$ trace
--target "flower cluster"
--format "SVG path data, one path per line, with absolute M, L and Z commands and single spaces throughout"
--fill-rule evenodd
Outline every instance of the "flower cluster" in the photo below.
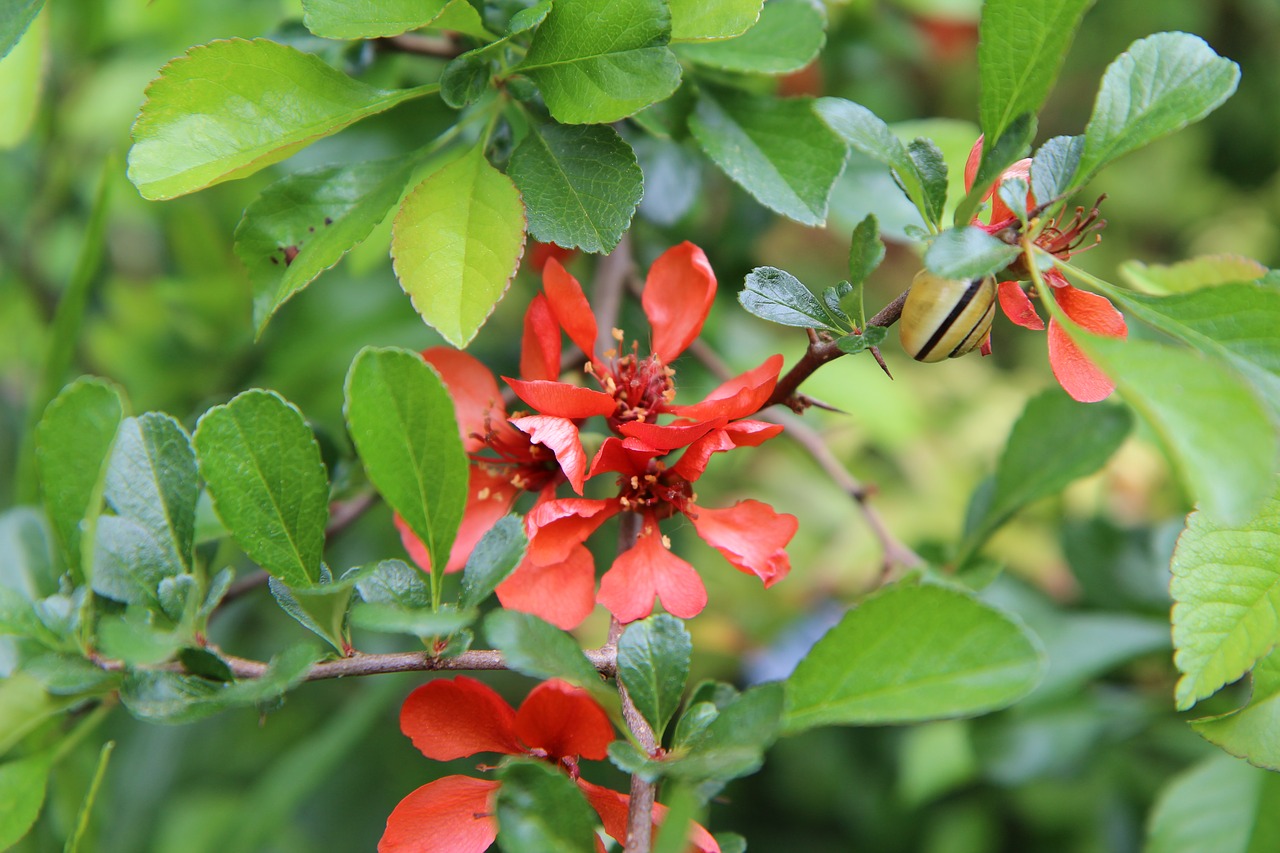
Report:
M 434 680 L 412 691 L 401 708 L 401 730 L 426 757 L 443 762 L 488 752 L 549 762 L 570 776 L 598 815 L 606 833 L 620 842 L 625 842 L 630 797 L 580 778 L 579 759 L 603 760 L 615 733 L 604 710 L 583 690 L 559 680 L 544 681 L 532 690 L 517 711 L 486 685 L 469 677 Z M 495 841 L 499 829 L 495 806 L 501 782 L 453 774 L 421 786 L 400 801 L 390 815 L 378 847 L 379 853 L 482 853 Z M 701 825 L 690 825 L 689 846 L 702 853 L 719 853 L 719 845 Z M 666 808 L 655 804 L 653 814 L 655 827 L 665 819 Z
M 671 614 L 687 619 L 702 611 L 708 598 L 701 578 L 691 565 L 673 554 L 659 524 L 678 515 L 689 520 L 698 534 L 739 570 L 758 576 L 768 587 L 791 569 L 785 548 L 797 529 L 797 519 L 751 499 L 718 510 L 698 505 L 694 488 L 713 454 L 764 442 L 781 431 L 781 426 L 749 418 L 769 400 L 783 363 L 779 354 L 721 385 L 698 404 L 677 405 L 674 362 L 700 333 L 716 293 L 716 278 L 702 250 L 687 241 L 661 254 L 649 271 L 640 302 L 650 325 L 650 351 L 646 357 L 616 329 L 611 331 L 616 347 L 597 353 L 598 322 L 577 280 L 553 257 L 543 267 L 543 288 L 526 310 L 519 377 L 504 379 L 530 412 L 507 414 L 494 376 L 473 357 L 443 347 L 422 354 L 437 369 L 454 398 L 465 447 L 473 459 L 468 506 L 447 570 L 459 569 L 481 536 L 526 491 L 538 495 L 525 520 L 530 545 L 524 562 L 496 590 L 503 607 L 533 613 L 567 630 L 579 624 L 599 602 L 624 624 L 651 614 L 656 599 Z M 619 554 L 596 588 L 594 559 L 584 542 L 607 518 L 632 513 L 639 532 L 633 545 Z M 584 373 L 597 388 L 560 380 L 564 336 L 585 353 Z M 601 417 L 611 433 L 588 464 L 580 433 L 584 420 Z M 404 524 L 399 525 L 408 552 L 419 565 L 429 569 L 429 554 Z M 611 475 L 615 486 L 607 498 L 583 497 L 586 480 Z M 566 482 L 579 497 L 556 497 L 557 486 Z
M 1114 389 L 1114 383 L 1088 358 L 1057 321 L 1051 317 L 1047 333 L 1050 366 L 1058 382 L 1071 397 L 1082 402 L 1096 402 L 1106 398 Z M 1039 294 L 1042 299 L 1051 297 L 1071 320 L 1093 334 L 1119 338 L 1127 337 L 1127 327 L 1123 317 L 1105 297 L 1073 287 L 1055 267 L 1043 273 L 1043 280 L 1050 285 L 1050 294 Z M 1041 229 L 1034 239 L 1038 247 L 1063 260 L 1096 244 L 1098 230 L 1105 225 L 1096 207 L 1087 214 L 1079 207 L 1069 222 L 1051 222 Z M 1014 164 L 1001 174 L 987 195 L 992 200 L 990 222 L 984 223 L 975 219 L 974 224 L 993 234 L 1017 224 L 1017 217 L 1000 196 L 999 189 L 1004 182 L 1016 178 L 1029 182 L 1031 159 L 1024 159 Z M 1033 330 L 1045 330 L 1045 325 L 1018 280 L 1008 280 L 998 284 L 998 300 L 1003 311 L 1014 324 Z M 965 169 L 965 190 L 971 189 L 982 154 L 983 141 L 981 136 L 971 150 Z M 1027 210 L 1034 209 L 1037 201 L 1029 188 L 1026 199 Z M 983 345 L 982 354 L 990 353 L 989 340 Z M 1018 272 L 1017 264 L 1005 274 Z M 1092 233 L 1094 242 L 1087 242 Z

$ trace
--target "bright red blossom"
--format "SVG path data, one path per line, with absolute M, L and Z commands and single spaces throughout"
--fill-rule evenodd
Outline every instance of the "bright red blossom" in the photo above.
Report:
M 1114 389 L 1114 384 L 1084 353 L 1057 321 L 1051 318 L 1048 327 L 1048 348 L 1050 365 L 1056 379 L 1070 396 L 1081 402 L 1096 402 L 1106 398 Z M 1074 288 L 1056 267 L 1044 273 L 1043 280 L 1050 286 L 1048 294 L 1040 294 L 1041 298 L 1053 298 L 1071 320 L 1093 334 L 1121 338 L 1127 337 L 1127 327 L 1123 317 L 1105 297 Z M 1065 260 L 1074 252 L 1082 251 L 1087 237 L 1103 225 L 1096 207 L 1087 216 L 1081 208 L 1065 226 L 1053 221 L 1045 226 L 1035 238 L 1035 243 L 1047 252 Z M 1014 324 L 1040 331 L 1046 329 L 1027 293 L 1015 279 L 998 284 L 998 299 L 1002 310 Z M 984 197 L 992 199 L 990 222 L 985 224 L 975 219 L 974 224 L 993 234 L 1014 225 L 1018 220 L 997 192 L 1004 181 L 1014 178 L 1029 180 L 1031 159 L 1024 159 L 1005 170 Z M 982 154 L 983 140 L 980 136 L 971 151 L 965 167 L 965 190 L 971 188 Z M 1035 208 L 1036 200 L 1029 188 L 1026 200 L 1027 210 Z M 983 355 L 990 353 L 989 338 L 982 346 Z
M 447 761 L 482 753 L 516 755 L 551 762 L 573 778 L 599 816 L 607 834 L 624 842 L 629 798 L 579 778 L 579 759 L 603 760 L 615 735 L 605 712 L 586 691 L 555 679 L 536 686 L 516 711 L 493 690 L 475 679 L 461 677 L 432 681 L 414 690 L 401 708 L 401 729 L 429 759 Z M 499 830 L 494 810 L 500 782 L 455 775 L 432 781 L 409 794 L 393 809 L 378 847 L 379 853 L 481 853 L 492 845 Z M 695 824 L 690 827 L 690 845 L 705 853 L 718 853 L 719 847 L 703 827 Z M 655 825 L 665 817 L 665 808 L 654 806 Z

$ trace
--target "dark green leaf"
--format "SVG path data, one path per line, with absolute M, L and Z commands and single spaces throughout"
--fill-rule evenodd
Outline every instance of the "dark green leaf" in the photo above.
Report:
M 1171 590 L 1175 603 L 1172 616 L 1175 665 L 1182 674 L 1176 689 L 1177 706 L 1182 711 L 1242 676 L 1280 641 L 1280 629 L 1274 616 L 1280 608 L 1280 566 L 1274 557 L 1280 550 L 1280 497 L 1273 495 L 1255 516 L 1244 524 L 1228 525 L 1215 522 L 1203 512 L 1193 512 L 1175 550 L 1171 566 L 1173 577 Z
M 825 16 L 820 8 L 805 0 L 773 0 L 764 5 L 757 22 L 741 35 L 731 38 L 679 45 L 674 49 L 681 58 L 698 64 L 731 72 L 777 75 L 799 70 L 815 58 L 825 42 Z
M 989 0 L 983 5 L 978 46 L 978 62 L 981 81 L 979 107 L 981 129 L 988 140 L 998 139 L 1018 115 L 1038 113 L 1055 81 L 1073 36 L 1085 11 L 1092 5 L 1092 0 Z
M 0 59 L 6 56 L 20 40 L 44 5 L 44 0 L 15 0 L 0 9 Z
M 605 124 L 622 119 L 672 94 L 680 83 L 680 65 L 667 46 L 671 31 L 671 17 L 664 0 L 617 0 L 605 4 L 592 0 L 557 0 L 534 36 L 524 61 L 515 69 L 535 79 L 552 116 L 564 124 Z
M 25 836 L 34 824 L 44 803 L 49 774 L 53 764 L 53 752 L 48 751 L 38 753 L 0 765 L 0 848 L 7 849 Z
M 844 352 L 850 354 L 856 354 L 867 350 L 872 347 L 880 346 L 888 335 L 888 328 L 879 326 L 867 326 L 862 333 L 847 335 L 837 339 L 837 346 Z
M 92 588 L 99 595 L 119 601 L 142 605 L 158 611 L 162 609 L 157 586 L 165 578 L 180 574 L 185 570 L 174 554 L 171 542 L 161 538 L 134 520 L 126 517 L 105 515 L 99 518 L 96 529 L 94 546 Z
M 273 392 L 254 389 L 242 393 L 228 403 L 209 410 L 199 421 L 194 440 L 201 468 L 218 513 L 242 549 L 263 568 L 289 586 L 303 587 L 319 582 L 327 519 L 329 490 L 325 468 L 315 438 L 298 409 Z
M 108 503 L 118 515 L 131 519 L 152 535 L 157 543 L 168 552 L 168 561 L 188 571 L 191 566 L 196 502 L 198 491 L 196 459 L 187 433 L 177 421 L 164 413 L 151 412 L 137 417 L 127 419 L 120 425 L 105 476 L 104 494 Z
M 542 853 L 546 851 L 592 853 L 596 848 L 595 826 L 599 820 L 579 788 L 567 775 L 544 763 L 528 761 L 513 761 L 501 771 L 496 805 L 499 843 L 506 853 Z
M 93 524 L 99 512 L 106 464 L 125 410 L 125 403 L 117 387 L 102 380 L 83 377 L 70 384 L 50 403 L 36 430 L 36 451 L 45 508 L 66 560 L 76 577 L 82 564 L 81 538 L 87 533 L 91 541 Z
M 340 39 L 364 39 L 393 36 L 429 25 L 443 12 L 450 0 L 381 0 L 375 3 L 362 2 L 354 3 L 343 0 L 302 0 L 304 25 L 314 34 L 325 38 Z
M 700 154 L 687 145 L 655 136 L 641 136 L 633 142 L 634 150 L 643 173 L 644 192 L 638 207 L 639 214 L 650 221 L 666 226 L 674 225 L 691 209 L 701 194 L 703 161 Z
M 676 728 L 673 738 L 673 748 L 687 747 L 700 736 L 702 732 L 719 715 L 719 708 L 713 703 L 708 701 L 690 702 L 677 722 Z
M 368 569 L 362 570 L 354 581 L 356 589 L 364 602 L 376 604 L 394 604 L 409 608 L 431 607 L 430 588 L 424 573 L 400 560 L 393 559 L 383 561 Z
M 775 681 L 751 688 L 723 707 L 714 720 L 695 737 L 690 739 L 684 754 L 664 762 L 665 775 L 691 782 L 705 780 L 722 782 L 753 773 L 762 765 L 764 752 L 770 747 L 778 735 L 784 707 L 784 685 Z
M 346 578 L 337 582 L 321 583 L 303 588 L 290 588 L 273 576 L 269 581 L 269 588 L 281 608 L 306 628 L 322 638 L 341 654 L 347 654 L 350 650 L 347 629 L 348 612 L 355 582 L 355 577 Z
M 1265 853 L 1280 847 L 1280 776 L 1261 770 L 1229 756 L 1220 754 L 1207 758 L 1175 778 L 1164 788 L 1151 813 L 1147 828 L 1145 853 Z
M 848 328 L 841 328 L 823 305 L 804 284 L 787 272 L 773 267 L 758 267 L 746 276 L 743 289 L 739 294 L 739 301 L 748 312 L 771 322 L 803 328 L 814 328 L 837 332 L 847 332 Z
M 346 416 L 352 437 L 369 477 L 392 508 L 396 510 L 433 557 L 433 572 L 437 583 L 451 549 L 466 503 L 469 465 L 459 437 L 452 400 L 439 376 L 418 354 L 398 349 L 365 348 L 357 354 L 346 379 Z
M 502 652 L 507 664 L 511 669 L 534 678 L 562 678 L 576 685 L 596 689 L 601 683 L 598 673 L 571 636 L 536 616 L 511 610 L 494 610 L 484 620 L 485 634 L 494 647 Z
M 882 262 L 885 255 L 885 244 L 880 240 L 878 223 L 874 214 L 868 214 L 854 229 L 851 237 L 848 261 L 850 280 L 855 288 L 861 285 Z M 862 314 L 859 310 L 858 328 L 862 328 L 863 322 Z
M 643 174 L 629 145 L 610 127 L 598 125 L 568 126 L 551 123 L 534 126 L 512 154 L 507 173 L 519 190 L 525 206 L 529 232 L 540 241 L 594 253 L 611 252 L 629 226 L 636 206 L 644 193 Z
M 465 347 L 486 320 L 518 269 L 525 238 L 525 216 L 520 196 L 511 179 L 494 169 L 484 157 L 483 146 L 478 146 L 421 181 L 403 201 L 393 224 L 392 253 L 396 275 L 420 316 L 454 346 Z
M 951 279 L 973 279 L 995 274 L 1009 265 L 1022 252 L 1018 246 L 1010 245 L 978 227 L 966 225 L 944 231 L 935 238 L 925 253 L 925 266 L 932 272 L 941 277 Z
M 153 200 L 173 198 L 227 180 L 244 177 L 288 157 L 300 149 L 359 120 L 434 90 L 434 86 L 403 90 L 376 90 L 335 70 L 315 56 L 272 41 L 232 39 L 195 47 L 165 66 L 147 89 L 147 99 L 133 128 L 134 143 L 129 154 L 129 178 L 144 197 Z
M 921 137 L 908 144 L 907 152 L 922 180 L 925 219 L 929 222 L 940 222 L 946 201 L 948 182 L 947 166 L 942 152 L 932 140 Z
M 1219 56 L 1199 37 L 1184 33 L 1170 32 L 1152 35 L 1135 42 L 1109 66 L 1104 76 L 1085 135 L 1084 149 L 1073 185 L 1083 185 L 1105 164 L 1208 115 L 1234 93 L 1240 77 L 1239 66 Z
M 703 151 L 727 174 L 766 207 L 806 225 L 820 225 L 825 221 L 831 188 L 843 168 L 846 155 L 845 146 L 814 111 L 812 99 L 801 98 L 781 99 L 725 90 L 702 89 L 688 126 Z
M 958 205 L 954 217 L 954 223 L 958 226 L 966 225 L 972 221 L 983 199 L 999 176 L 1009 167 L 1026 155 L 1035 136 L 1037 125 L 1035 116 L 1028 113 L 1017 117 L 999 139 L 993 144 L 986 144 L 970 190 Z
M 1116 451 L 1131 431 L 1133 418 L 1127 408 L 1115 405 L 1078 403 L 1054 387 L 1029 401 L 1011 432 L 997 466 L 993 493 L 983 515 L 968 533 L 961 551 L 966 555 L 976 551 L 986 539 L 1015 513 L 1033 502 L 1058 493 L 1070 483 L 1099 469 Z
M 844 327 L 860 327 L 864 321 L 861 316 L 863 312 L 861 300 L 862 296 L 862 286 L 858 284 L 857 289 L 847 281 L 841 281 L 838 285 L 826 288 L 822 291 L 822 303 L 826 311 Z M 841 307 L 843 300 L 856 291 L 857 296 L 859 320 L 856 324 Z
M 793 733 L 824 724 L 860 725 L 898 723 L 979 714 L 1007 706 L 1028 693 L 1040 680 L 1044 666 L 1042 655 L 1030 634 L 999 611 L 960 591 L 941 586 L 898 583 L 863 601 L 813 647 L 788 680 L 784 729 Z
M 764 0 L 723 0 L 710 4 L 702 0 L 668 0 L 671 17 L 671 38 L 680 40 L 723 39 L 742 34 L 758 20 Z
M 524 558 L 528 544 L 522 516 L 517 515 L 506 515 L 485 533 L 467 559 L 463 570 L 459 608 L 466 609 L 477 607 L 514 571 Z
M 227 662 L 214 652 L 206 648 L 188 647 L 181 650 L 178 657 L 184 668 L 189 674 L 216 681 L 227 682 L 234 680 L 234 676 Z
M 1084 147 L 1084 136 L 1058 136 L 1050 139 L 1037 150 L 1031 166 L 1031 184 L 1038 204 L 1046 204 L 1069 190 L 1078 167 Z
M 399 157 L 393 159 L 335 166 L 325 166 L 292 174 L 268 187 L 247 207 L 235 233 L 235 253 L 248 268 L 254 291 L 254 319 L 259 335 L 278 308 L 337 262 L 352 248 L 362 242 L 395 204 L 408 181 L 415 159 Z
M 447 605 L 443 606 L 436 612 L 426 608 L 411 608 L 395 604 L 383 603 L 373 604 L 360 602 L 353 607 L 351 613 L 351 624 L 356 627 L 383 633 L 411 634 L 421 637 L 442 637 L 452 635 L 471 625 L 479 615 L 475 609 L 459 610 Z
M 481 54 L 464 54 L 451 61 L 442 73 L 440 82 L 442 100 L 449 106 L 455 109 L 460 109 L 479 100 L 489 86 L 491 74 L 491 63 Z
M 626 690 L 636 708 L 651 726 L 659 740 L 678 707 L 688 675 L 692 650 L 691 637 L 680 620 L 667 614 L 660 614 L 629 624 L 618 642 L 617 653 L 618 678 Z

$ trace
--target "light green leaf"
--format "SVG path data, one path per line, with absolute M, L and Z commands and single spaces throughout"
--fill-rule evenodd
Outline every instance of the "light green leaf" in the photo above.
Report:
M 861 308 L 861 294 L 860 287 L 884 259 L 886 250 L 884 242 L 880 239 L 879 224 L 874 214 L 868 214 L 854 229 L 851 237 L 848 261 L 850 280 L 854 288 L 858 290 L 859 310 L 855 320 L 860 329 L 864 320 Z
M 15 0 L 0 8 L 0 58 L 6 56 L 19 41 L 30 26 L 44 5 L 44 0 Z M 763 0 L 756 0 L 756 6 Z
M 326 166 L 295 173 L 269 186 L 246 210 L 235 232 L 235 252 L 249 270 L 254 292 L 254 320 L 259 336 L 277 309 L 326 270 L 336 265 L 346 252 L 363 241 L 399 199 L 411 175 L 415 159 L 400 157 L 349 165 Z
M 982 516 L 968 533 L 961 551 L 967 555 L 973 553 L 988 537 L 1015 513 L 1033 502 L 1058 493 L 1070 483 L 1101 468 L 1123 442 L 1132 428 L 1132 415 L 1126 407 L 1115 405 L 1077 403 L 1059 389 L 1052 388 L 1031 399 L 1013 428 L 997 466 L 993 491 Z
M 91 378 L 81 378 L 70 384 L 50 403 L 36 430 L 36 454 L 46 511 L 68 564 L 77 575 L 82 565 L 82 535 L 92 541 L 92 525 L 100 509 L 106 464 L 125 410 L 125 405 L 119 388 L 105 381 Z
M 167 561 L 187 570 L 191 569 L 196 504 L 198 487 L 196 459 L 187 433 L 176 420 L 162 413 L 152 412 L 123 421 L 120 427 L 106 472 L 104 492 L 107 501 L 117 514 L 135 521 L 171 554 Z
M 936 275 L 949 279 L 973 279 L 995 274 L 1009 265 L 1022 252 L 1018 246 L 1011 245 L 975 226 L 966 225 L 944 231 L 931 242 L 925 253 L 925 266 Z
M 449 0 L 379 0 L 375 2 L 351 2 L 347 0 L 302 0 L 304 26 L 317 36 L 336 39 L 365 39 L 392 36 L 430 25 L 448 5 Z
M 666 775 L 687 781 L 712 780 L 723 782 L 755 772 L 763 763 L 763 754 L 776 740 L 783 718 L 785 685 L 777 682 L 771 682 L 748 689 L 720 708 L 719 714 L 696 736 L 689 740 L 681 755 L 668 763 Z
M 691 637 L 680 620 L 667 614 L 660 614 L 629 624 L 618 641 L 617 652 L 618 679 L 625 687 L 635 707 L 649 723 L 659 740 L 678 707 L 688 677 L 692 648 Z
M 671 18 L 671 39 L 676 40 L 722 39 L 742 34 L 758 20 L 764 0 L 722 0 L 711 4 L 703 0 L 667 0 Z
M 1280 497 L 1273 495 L 1253 518 L 1242 524 L 1229 525 L 1216 522 L 1204 512 L 1193 512 L 1175 550 L 1171 566 L 1172 572 L 1174 663 L 1182 674 L 1176 689 L 1177 706 L 1181 711 L 1240 677 L 1280 641 L 1280 565 L 1274 557 L 1280 550 Z
M 1071 185 L 1072 178 L 1077 171 L 1084 144 L 1084 136 L 1057 136 L 1048 140 L 1036 151 L 1031 168 L 1031 185 L 1038 203 L 1045 204 L 1065 193 Z
M 484 619 L 484 631 L 490 643 L 502 652 L 507 664 L 511 669 L 534 678 L 562 678 L 574 684 L 591 689 L 598 689 L 601 685 L 600 677 L 574 638 L 534 615 L 510 610 L 494 610 Z
M 452 635 L 470 626 L 480 614 L 474 609 L 462 610 L 446 605 L 435 611 L 428 608 L 411 608 L 391 603 L 374 603 L 358 602 L 351 610 L 351 624 L 356 627 L 383 633 L 409 634 L 421 637 L 444 637 Z
M 467 559 L 463 571 L 459 608 L 466 609 L 477 607 L 514 571 L 524 558 L 528 545 L 523 518 L 518 515 L 506 515 L 485 533 Z
M 53 764 L 53 752 L 48 751 L 38 753 L 0 765 L 0 848 L 7 849 L 25 836 L 34 824 L 44 803 L 49 774 Z
M 732 72 L 780 75 L 801 69 L 816 57 L 825 42 L 825 16 L 819 7 L 805 0 L 773 0 L 764 5 L 757 22 L 741 35 L 732 38 L 676 46 L 675 52 L 683 59 L 702 65 Z
M 511 156 L 507 172 L 524 199 L 529 232 L 540 241 L 594 253 L 611 252 L 627 229 L 644 189 L 643 176 L 633 151 L 613 128 L 599 125 L 571 126 L 550 123 L 533 127 Z
M 181 574 L 185 568 L 177 555 L 169 537 L 149 529 L 134 519 L 123 516 L 103 515 L 97 521 L 93 557 L 92 589 L 99 595 L 131 604 L 141 604 L 156 610 L 163 609 L 157 587 L 163 579 Z
M 1148 264 L 1138 260 L 1130 260 L 1120 264 L 1119 272 L 1132 287 L 1152 295 L 1165 295 L 1176 294 L 1224 284 L 1254 282 L 1267 274 L 1267 268 L 1253 259 L 1238 255 L 1220 254 L 1195 257 L 1171 264 Z
M 345 411 L 350 432 L 370 480 L 433 556 L 433 582 L 439 582 L 466 505 L 469 465 L 458 435 L 453 403 L 439 375 L 417 354 L 406 350 L 363 348 L 352 363 L 345 385 Z
M 97 628 L 97 640 L 100 652 L 108 658 L 122 661 L 132 666 L 146 666 L 169 660 L 185 644 L 191 641 L 191 637 L 166 625 L 156 624 L 162 620 L 167 621 L 154 610 L 144 606 L 130 606 L 121 614 L 106 614 L 99 620 Z
M 1255 512 L 1272 490 L 1277 457 L 1276 437 L 1264 408 L 1241 379 L 1217 363 L 1188 351 L 1143 341 L 1122 341 L 1088 335 L 1074 328 L 1070 336 L 1116 384 L 1124 399 L 1151 424 L 1175 461 L 1186 487 L 1207 515 L 1223 523 L 1242 522 Z
M 831 188 L 844 167 L 846 148 L 814 111 L 814 101 L 805 98 L 781 99 L 725 90 L 702 89 L 689 124 L 690 131 L 704 152 L 727 174 L 768 208 L 806 225 L 820 225 L 825 221 Z
M 534 36 L 524 61 L 513 70 L 528 74 L 538 85 L 548 109 L 557 121 L 567 124 L 606 124 L 622 119 L 671 95 L 680 84 L 680 64 L 667 46 L 671 32 L 671 17 L 664 0 L 614 0 L 605 4 L 592 0 L 557 0 Z
M 272 41 L 231 39 L 198 46 L 166 65 L 147 89 L 147 99 L 133 128 L 134 143 L 129 154 L 129 178 L 146 199 L 169 199 L 228 180 L 244 177 L 288 157 L 302 148 L 357 121 L 434 90 L 435 86 L 403 90 L 377 90 L 340 73 L 315 56 Z
M 596 849 L 595 827 L 599 819 L 579 788 L 566 774 L 545 763 L 529 761 L 516 761 L 506 765 L 499 775 L 501 783 L 497 795 L 496 811 L 501 849 L 510 853 L 543 853 L 547 851 L 570 853 L 593 853 Z
M 355 577 L 347 577 L 333 583 L 325 567 L 319 584 L 303 588 L 291 588 L 273 577 L 269 581 L 270 591 L 280 607 L 303 626 L 325 640 L 339 653 L 345 655 L 351 651 L 347 628 L 348 616 L 355 581 Z
M 485 158 L 481 145 L 425 179 L 405 198 L 394 222 L 391 248 L 396 274 L 418 313 L 449 342 L 461 349 L 472 339 L 509 286 L 523 253 L 525 217 L 520 195 L 510 179 L 492 167 Z
M 67 840 L 63 853 L 77 853 L 86 834 L 93 813 L 93 809 L 111 756 L 115 746 L 115 741 L 107 741 L 100 750 L 98 762 L 93 776 L 80 808 L 76 821 L 74 830 Z
M 1208 758 L 1178 776 L 1163 790 L 1154 806 L 1148 823 L 1145 853 L 1266 853 L 1280 848 L 1280 776 L 1253 767 L 1229 756 L 1217 755 Z
M 201 473 L 206 480 L 216 511 L 246 554 L 271 574 L 289 586 L 304 587 L 319 582 L 328 511 L 329 489 L 325 468 L 315 438 L 299 410 L 274 392 L 254 389 L 242 393 L 228 403 L 209 410 L 200 418 L 194 438 Z
M 1084 149 L 1073 186 L 1083 185 L 1106 163 L 1206 116 L 1233 94 L 1238 84 L 1240 72 L 1236 63 L 1218 56 L 1200 37 L 1184 33 L 1170 32 L 1152 35 L 1135 42 L 1109 66 L 1104 76 L 1085 135 Z
M 1252 695 L 1244 707 L 1223 715 L 1192 721 L 1192 728 L 1203 737 L 1236 757 L 1243 758 L 1255 766 L 1274 771 L 1280 768 L 1280 653 L 1273 650 L 1259 661 L 1252 672 Z
M 785 730 L 791 733 L 826 724 L 866 725 L 909 722 L 978 714 L 1005 707 L 1028 693 L 1039 682 L 1045 665 L 1037 643 L 1024 629 L 997 610 L 958 590 L 934 585 L 909 585 L 898 583 L 863 601 L 813 647 L 786 682 Z
M 38 15 L 12 50 L 6 49 L 0 60 L 0 150 L 12 149 L 25 140 L 37 114 L 45 69 L 48 63 L 47 59 L 49 36 L 48 12 Z
M 980 126 L 987 140 L 998 139 L 1017 116 L 1026 113 L 1037 114 L 1057 78 L 1060 67 L 1083 14 L 1092 4 L 1093 0 L 988 0 L 983 5 L 978 46 L 978 64 L 981 83 L 979 105 Z

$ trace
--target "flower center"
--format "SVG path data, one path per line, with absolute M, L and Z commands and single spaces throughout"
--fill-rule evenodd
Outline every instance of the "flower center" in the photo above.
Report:
M 655 354 L 642 359 L 638 355 L 637 343 L 633 342 L 630 354 L 619 356 L 616 350 L 606 352 L 604 363 L 588 364 L 588 372 L 593 373 L 604 391 L 615 398 L 616 410 L 608 419 L 611 429 L 616 431 L 620 425 L 632 422 L 654 422 L 656 418 L 675 397 L 674 370 L 668 366 Z M 614 329 L 614 337 L 621 343 L 622 332 Z
M 651 460 L 646 473 L 642 475 L 620 475 L 617 481 L 620 489 L 618 500 L 624 510 L 650 513 L 659 520 L 684 512 L 691 506 L 695 498 L 692 483 L 670 471 L 659 461 Z
M 544 446 L 531 442 L 527 434 L 505 424 L 503 429 L 496 429 L 486 415 L 484 435 L 475 434 L 495 456 L 473 453 L 469 454 L 470 459 L 490 474 L 507 479 L 515 488 L 537 492 L 564 477 L 553 453 Z
M 1074 253 L 1086 250 L 1096 245 L 1101 239 L 1100 231 L 1106 227 L 1106 220 L 1100 217 L 1099 206 L 1106 197 L 1105 194 L 1099 198 L 1090 211 L 1086 214 L 1083 207 L 1077 207 L 1070 221 L 1063 225 L 1061 220 L 1065 212 L 1053 221 L 1047 224 L 1035 238 L 1036 245 L 1059 258 L 1066 260 Z M 1093 240 L 1088 245 L 1084 245 L 1091 235 Z

